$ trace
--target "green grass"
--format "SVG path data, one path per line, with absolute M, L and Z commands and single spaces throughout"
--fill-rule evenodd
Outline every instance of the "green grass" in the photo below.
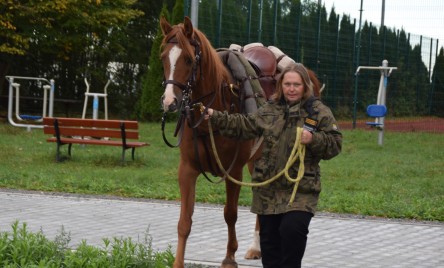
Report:
M 377 131 L 354 130 L 344 132 L 343 152 L 337 157 L 329 161 L 321 161 L 323 189 L 319 206 L 319 211 L 397 218 L 444 221 L 444 135 L 424 133 L 396 133 L 386 132 L 383 146 L 377 145 Z M 112 195 L 127 197 L 179 200 L 179 192 L 177 184 L 178 149 L 169 148 L 162 140 L 160 123 L 141 123 L 140 140 L 149 142 L 152 146 L 136 149 L 136 161 L 130 161 L 130 151 L 127 152 L 127 161 L 123 166 L 120 162 L 120 148 L 108 146 L 87 146 L 73 145 L 72 158 L 61 163 L 55 163 L 55 144 L 45 142 L 46 136 L 39 129 L 28 132 L 22 128 L 15 128 L 4 122 L 0 127 L 0 187 L 4 188 L 89 194 Z M 210 183 L 202 177 L 198 179 L 196 200 L 199 202 L 223 204 L 225 199 L 224 185 Z M 251 190 L 243 186 L 239 204 L 249 206 L 251 198 Z M 172 133 L 175 124 L 167 124 L 167 133 Z M 62 148 L 62 152 L 66 154 L 67 148 Z M 170 142 L 177 141 L 171 136 Z
M 400 218 L 409 218 L 423 220 L 435 220 L 444 221 L 444 135 L 420 133 L 385 133 L 384 146 L 378 146 L 376 141 L 377 133 L 366 131 L 346 131 L 344 135 L 343 153 L 331 162 L 322 162 L 324 189 L 321 199 L 320 209 L 325 211 Z

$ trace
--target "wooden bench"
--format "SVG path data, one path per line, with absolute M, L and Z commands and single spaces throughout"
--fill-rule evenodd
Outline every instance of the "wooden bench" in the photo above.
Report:
M 46 117 L 43 118 L 44 132 L 46 134 L 55 135 L 52 137 L 47 139 L 47 142 L 53 142 L 57 143 L 56 161 L 58 162 L 62 160 L 60 154 L 60 147 L 63 145 L 68 144 L 68 153 L 71 157 L 71 148 L 72 144 L 98 145 L 113 146 L 118 146 L 122 148 L 122 161 L 125 161 L 125 153 L 127 149 L 132 149 L 132 159 L 134 159 L 135 148 L 139 147 L 148 146 L 149 144 L 145 142 L 136 141 L 139 137 L 137 121 L 107 120 L 82 119 L 78 118 L 64 118 Z M 133 141 L 128 141 L 129 138 Z

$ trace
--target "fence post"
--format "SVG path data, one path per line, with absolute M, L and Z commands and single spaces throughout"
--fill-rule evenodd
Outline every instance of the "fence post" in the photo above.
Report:
M 277 27 L 278 9 L 278 4 L 279 4 L 278 0 L 274 0 L 274 12 L 273 29 L 273 45 L 277 46 Z
M 246 44 L 249 44 L 251 39 L 251 25 L 252 9 L 252 0 L 249 0 L 248 14 L 247 21 L 247 39 Z
M 222 6 L 222 0 L 218 0 L 218 10 L 217 25 L 217 32 L 215 37 L 216 39 L 215 43 L 216 47 L 220 47 L 220 38 L 221 34 L 222 14 L 223 9 Z
M 263 0 L 260 0 L 259 15 L 259 19 L 258 36 L 258 42 L 259 42 L 263 41 L 261 40 L 262 34 L 262 25 L 263 9 Z
M 358 40 L 356 45 L 357 49 L 356 56 L 356 68 L 358 68 L 360 60 L 359 61 L 360 55 L 360 51 L 361 31 L 361 24 L 362 18 L 363 4 L 363 0 L 361 0 L 360 15 L 358 31 Z M 356 72 L 355 79 L 355 87 L 354 94 L 353 113 L 353 129 L 356 128 L 356 117 L 358 90 L 358 76 Z
M 321 33 L 320 35 L 321 29 L 321 0 L 318 0 L 318 23 L 317 32 L 316 57 L 316 73 L 319 73 L 319 64 L 320 58 L 319 60 L 320 50 L 320 39 Z
M 339 19 L 339 15 L 337 15 L 336 35 L 336 46 L 335 51 L 336 51 L 335 55 L 334 64 L 333 86 L 332 91 L 332 100 L 336 100 L 337 82 L 337 70 L 338 66 L 339 46 L 339 24 L 340 26 Z M 332 108 L 335 109 L 337 105 L 337 101 L 332 101 L 333 105 Z

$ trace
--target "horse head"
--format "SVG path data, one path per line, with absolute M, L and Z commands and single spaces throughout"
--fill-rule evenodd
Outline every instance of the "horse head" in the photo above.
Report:
M 161 102 L 164 112 L 174 112 L 178 110 L 184 102 L 188 102 L 191 97 L 192 89 L 196 83 L 197 73 L 200 63 L 200 44 L 195 35 L 193 26 L 189 18 L 185 17 L 184 22 L 180 24 L 172 26 L 169 23 L 163 16 L 160 21 L 160 25 L 164 37 L 161 47 L 161 59 L 163 66 L 165 79 L 163 83 L 165 87 Z

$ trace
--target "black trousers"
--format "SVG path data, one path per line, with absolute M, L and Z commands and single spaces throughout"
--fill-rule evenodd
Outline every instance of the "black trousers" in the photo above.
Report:
M 293 211 L 282 214 L 270 215 L 259 215 L 260 231 L 260 242 L 262 257 L 262 263 L 264 268 L 294 268 L 301 267 L 302 260 L 306 248 L 307 236 L 309 232 L 308 228 L 313 215 L 312 213 L 301 211 Z

